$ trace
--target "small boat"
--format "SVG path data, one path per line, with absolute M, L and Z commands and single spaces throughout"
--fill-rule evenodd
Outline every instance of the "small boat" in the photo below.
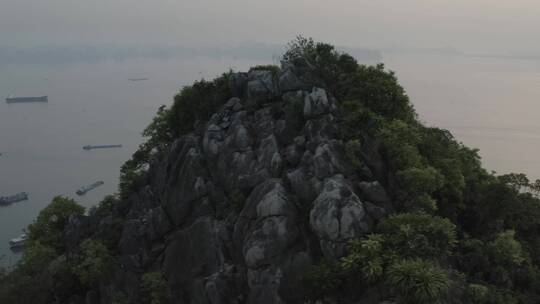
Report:
M 1 196 L 0 199 L 0 206 L 5 206 L 18 202 L 28 200 L 28 194 L 25 192 L 21 192 L 14 195 L 8 196 Z
M 149 79 L 147 78 L 130 78 L 127 80 L 135 82 L 140 81 L 145 81 Z
M 24 233 L 17 238 L 11 239 L 9 242 L 10 247 L 11 249 L 15 249 L 24 247 L 27 239 L 27 235 L 28 234 Z
M 85 194 L 90 191 L 104 184 L 104 182 L 102 181 L 98 181 L 90 185 L 82 187 L 76 191 L 76 194 L 80 196 Z
M 8 96 L 6 99 L 6 103 L 23 103 L 42 102 L 48 102 L 48 96 L 27 97 L 18 97 Z
M 89 145 L 83 146 L 84 151 L 85 150 L 100 149 L 117 148 L 121 148 L 122 146 L 121 144 L 118 144 L 114 145 L 93 145 L 95 146 Z

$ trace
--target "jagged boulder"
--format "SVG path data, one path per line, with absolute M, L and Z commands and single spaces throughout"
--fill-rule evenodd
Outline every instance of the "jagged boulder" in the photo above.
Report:
M 310 85 L 301 80 L 296 73 L 294 67 L 289 65 L 285 65 L 287 66 L 282 66 L 282 71 L 279 77 L 279 87 L 282 93 L 303 90 L 310 90 Z
M 348 184 L 342 175 L 336 175 L 336 176 L 326 179 L 322 191 L 313 203 L 314 206 L 310 213 L 310 225 L 320 239 L 321 248 L 325 257 L 330 260 L 335 260 L 341 257 L 345 254 L 348 241 L 366 234 L 370 229 L 370 219 L 365 209 L 364 205 Z
M 312 118 L 320 115 L 330 113 L 337 109 L 334 98 L 329 98 L 325 90 L 321 88 L 314 87 L 310 93 L 305 96 L 304 107 L 304 116 L 308 118 Z
M 275 75 L 273 71 L 265 70 L 253 70 L 248 73 L 247 90 L 247 96 L 249 100 L 254 101 L 265 101 L 279 95 L 279 89 L 275 79 Z
M 386 191 L 378 181 L 368 182 L 365 181 L 358 184 L 362 192 L 366 199 L 374 203 L 382 204 L 386 204 L 390 203 L 390 199 Z

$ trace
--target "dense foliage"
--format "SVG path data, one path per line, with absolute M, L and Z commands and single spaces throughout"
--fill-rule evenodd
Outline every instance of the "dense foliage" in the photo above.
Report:
M 61 240 L 63 235 L 64 229 L 71 215 L 82 215 L 85 209 L 70 198 L 62 197 L 55 197 L 52 201 L 46 208 L 42 210 L 33 224 L 29 225 L 28 230 L 28 236 L 30 240 L 52 248 L 59 252 L 65 251 Z
M 84 214 L 84 208 L 71 199 L 63 197 L 56 197 L 39 215 L 35 221 L 28 228 L 28 240 L 23 258 L 9 274 L 0 278 L 0 303 L 52 303 L 60 298 L 69 296 L 81 288 L 80 284 L 72 268 L 75 264 L 71 263 L 65 255 L 65 244 L 63 240 L 64 229 L 71 217 Z
M 348 256 L 333 264 L 323 262 L 306 274 L 306 284 L 311 290 L 311 298 L 316 299 L 328 296 L 355 297 L 360 293 L 346 282 L 354 281 L 363 291 L 378 290 L 382 299 L 393 299 L 401 303 L 534 303 L 539 301 L 540 290 L 537 252 L 540 248 L 540 201 L 535 196 L 540 190 L 540 180 L 532 183 L 522 174 L 495 175 L 483 169 L 477 152 L 456 141 L 448 131 L 424 126 L 418 121 L 406 95 L 392 72 L 385 71 L 382 65 L 370 67 L 359 65 L 347 55 L 339 53 L 332 46 L 299 37 L 284 58 L 315 70 L 315 74 L 341 101 L 344 111 L 341 129 L 345 140 L 347 155 L 356 169 L 362 168 L 363 143 L 374 138 L 380 140 L 388 172 L 381 180 L 390 191 L 398 213 L 378 223 L 374 233 L 351 243 Z
M 106 246 L 108 239 L 100 239 L 99 237 L 87 238 L 78 244 L 68 244 L 66 237 L 66 228 L 71 220 L 81 217 L 86 209 L 67 197 L 55 197 L 49 205 L 41 211 L 37 218 L 28 228 L 28 238 L 23 257 L 7 275 L 0 272 L 0 303 L 22 303 L 27 304 L 66 303 L 71 300 L 76 301 L 76 295 L 84 295 L 86 290 L 101 281 L 107 279 L 114 269 L 116 263 L 112 250 Z M 114 197 L 107 197 L 94 213 L 104 215 Z
M 164 274 L 161 272 L 147 272 L 142 277 L 142 282 L 141 291 L 144 303 L 155 304 L 165 304 L 169 303 L 170 295 L 169 287 L 165 278 Z
M 113 271 L 114 260 L 110 253 L 108 248 L 100 241 L 92 239 L 87 239 L 80 244 L 81 253 L 79 259 L 73 268 L 74 273 L 75 273 L 83 285 L 90 286 L 108 278 L 108 275 Z

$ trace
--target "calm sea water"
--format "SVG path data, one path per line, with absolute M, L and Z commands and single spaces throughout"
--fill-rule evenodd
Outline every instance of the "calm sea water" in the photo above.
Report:
M 142 140 L 140 133 L 150 121 L 160 104 L 171 104 L 172 97 L 182 86 L 202 77 L 210 78 L 230 68 L 245 70 L 258 62 L 227 59 L 192 58 L 171 60 L 135 59 L 117 62 L 47 66 L 0 66 L 0 96 L 15 95 L 49 95 L 49 104 L 0 104 L 0 196 L 25 191 L 29 193 L 30 200 L 0 209 L 0 257 L 0 265 L 9 266 L 19 258 L 8 249 L 8 240 L 18 235 L 56 195 L 69 195 L 88 208 L 117 190 L 119 167 L 136 149 Z M 414 103 L 421 120 L 428 124 L 449 129 L 459 140 L 472 147 L 480 148 L 485 166 L 500 173 L 509 172 L 523 172 L 540 179 L 540 161 L 536 158 L 540 147 L 540 62 L 501 59 L 411 54 L 386 54 L 384 60 L 388 68 L 394 70 Z M 102 179 L 106 184 L 82 197 L 75 196 L 76 189 Z M 123 144 L 122 149 L 84 151 L 81 147 L 88 144 Z M 141 82 L 129 82 L 127 78 L 150 78 Z

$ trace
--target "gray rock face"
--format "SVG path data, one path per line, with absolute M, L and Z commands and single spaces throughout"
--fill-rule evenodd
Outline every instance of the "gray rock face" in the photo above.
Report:
M 348 241 L 366 234 L 370 228 L 370 221 L 363 204 L 340 174 L 325 180 L 322 192 L 319 195 L 314 202 L 314 206 L 310 213 L 310 225 L 320 239 L 321 248 L 325 257 L 330 260 L 336 260 L 344 255 L 346 247 Z
M 229 86 L 234 96 L 239 97 L 243 97 L 246 89 L 246 86 L 248 77 L 247 73 L 233 73 L 230 78 L 229 81 Z
M 148 185 L 133 194 L 129 201 L 130 210 L 122 228 L 122 235 L 119 246 L 121 264 L 112 286 L 100 290 L 103 303 L 108 303 L 113 289 L 130 295 L 130 303 L 138 303 L 141 275 L 151 271 L 163 271 L 171 291 L 173 303 L 248 303 L 253 304 L 304 303 L 304 291 L 301 279 L 306 269 L 322 256 L 329 261 L 334 261 L 346 254 L 347 241 L 369 233 L 374 219 L 379 219 L 386 214 L 386 206 L 391 202 L 384 188 L 372 179 L 370 174 L 355 171 L 347 159 L 338 129 L 339 114 L 337 101 L 323 89 L 307 85 L 294 72 L 294 68 L 284 68 L 278 75 L 262 70 L 232 74 L 229 84 L 235 97 L 223 101 L 223 106 L 196 132 L 178 138 L 171 146 L 168 155 L 152 164 L 149 170 Z M 70 235 L 74 243 L 80 236 L 86 222 L 74 219 Z M 375 177 L 383 174 L 375 147 L 369 154 Z M 362 176 L 370 176 L 369 180 L 363 181 Z M 250 107 L 254 102 L 259 107 Z
M 327 94 L 325 90 L 320 88 L 314 87 L 312 92 L 306 95 L 304 105 L 304 116 L 308 118 L 312 118 L 324 114 L 331 113 L 337 109 L 335 102 L 332 98 L 329 99 Z
M 310 89 L 309 85 L 305 83 L 297 76 L 292 67 L 288 67 L 282 71 L 279 77 L 279 85 L 281 92 L 287 92 Z
M 363 195 L 367 198 L 366 199 L 374 203 L 382 204 L 386 204 L 390 203 L 390 199 L 385 189 L 380 184 L 377 180 L 373 182 L 360 182 L 359 185 Z
M 240 218 L 235 226 L 235 241 L 241 248 L 245 264 L 249 269 L 256 269 L 263 265 L 271 263 L 274 258 L 279 256 L 285 252 L 291 245 L 295 243 L 299 235 L 299 230 L 296 224 L 296 220 L 297 214 L 296 207 L 289 197 L 287 192 L 279 180 L 268 180 L 255 188 L 247 201 L 246 205 L 240 214 Z
M 184 229 L 176 232 L 171 236 L 164 254 L 164 259 L 163 266 L 172 290 L 179 292 L 173 294 L 174 301 L 179 301 L 184 297 L 186 292 L 188 296 L 193 296 L 191 288 L 186 291 L 182 289 L 193 284 L 197 278 L 203 278 L 218 273 L 223 270 L 225 258 L 225 251 L 227 239 L 226 229 L 221 223 L 209 218 L 199 218 L 192 224 Z
M 254 70 L 249 72 L 247 86 L 247 95 L 248 99 L 256 101 L 262 101 L 270 99 L 275 96 L 278 96 L 278 86 L 275 80 L 274 75 L 272 71 L 260 70 Z
M 157 193 L 162 193 L 161 201 L 164 202 L 164 207 L 175 225 L 180 225 L 191 211 L 191 203 L 206 195 L 205 183 L 208 178 L 208 172 L 205 166 L 200 144 L 200 139 L 195 137 L 184 137 L 177 142 L 176 147 L 177 154 L 171 154 L 168 161 L 169 165 L 163 190 Z

